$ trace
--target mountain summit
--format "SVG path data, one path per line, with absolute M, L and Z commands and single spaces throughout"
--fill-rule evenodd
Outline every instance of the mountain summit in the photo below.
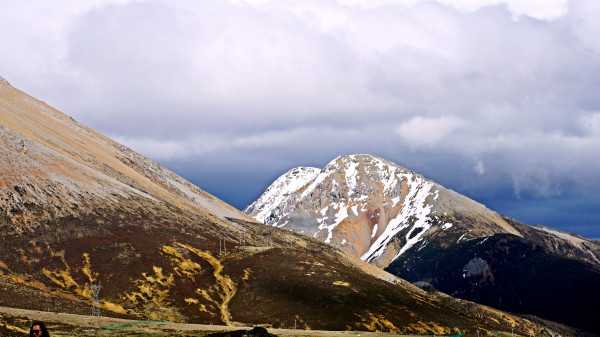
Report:
M 519 231 L 504 220 L 501 216 L 482 205 L 396 164 L 373 155 L 345 155 L 334 159 L 322 169 L 301 167 L 290 170 L 275 181 L 259 199 L 243 211 L 266 224 L 308 234 L 340 248 L 378 266 L 385 267 L 409 249 L 419 243 L 423 244 L 433 233 L 456 233 L 460 230 L 469 232 L 462 239 L 499 233 L 508 233 L 520 235 Z M 459 222 L 461 229 L 453 226 Z
M 267 225 L 288 229 L 319 239 L 412 282 L 428 283 L 449 294 L 511 311 L 537 315 L 599 332 L 600 327 L 591 316 L 600 313 L 592 304 L 591 299 L 600 300 L 600 288 L 593 282 L 600 282 L 600 246 L 598 242 L 542 226 L 529 226 L 494 212 L 481 204 L 442 186 L 423 176 L 389 161 L 372 155 L 341 155 L 321 169 L 301 167 L 290 170 L 275 181 L 262 196 L 243 211 Z M 561 305 L 552 304 L 557 300 L 561 301 Z

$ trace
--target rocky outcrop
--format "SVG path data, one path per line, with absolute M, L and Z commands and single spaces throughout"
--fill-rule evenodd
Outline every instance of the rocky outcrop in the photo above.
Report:
M 468 277 L 484 275 L 489 269 L 489 267 L 488 263 L 484 259 L 478 258 L 472 258 L 462 269 L 463 273 L 463 277 L 467 278 Z

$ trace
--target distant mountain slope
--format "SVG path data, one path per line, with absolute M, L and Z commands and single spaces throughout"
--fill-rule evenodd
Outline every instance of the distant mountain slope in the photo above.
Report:
M 160 318 L 178 322 L 288 326 L 296 322 L 300 328 L 375 330 L 446 334 L 462 331 L 507 331 L 511 326 L 522 333 L 551 331 L 527 320 L 479 305 L 425 292 L 385 272 L 314 239 L 261 224 L 148 159 L 78 123 L 65 115 L 0 81 L 0 290 L 0 306 L 89 314 L 92 302 L 91 285 L 101 283 L 100 305 L 105 315 L 135 318 Z
M 314 168 L 299 168 L 291 170 L 276 180 L 258 200 L 243 211 L 268 225 L 287 229 L 320 239 L 362 259 L 412 281 L 424 280 L 445 291 L 467 299 L 499 307 L 500 288 L 519 287 L 518 282 L 525 282 L 525 278 L 504 279 L 500 282 L 481 284 L 472 278 L 472 290 L 466 292 L 456 286 L 457 279 L 463 277 L 462 268 L 484 252 L 477 249 L 468 250 L 472 253 L 466 261 L 457 257 L 453 263 L 436 261 L 438 254 L 455 249 L 472 240 L 499 237 L 533 247 L 562 266 L 564 261 L 579 260 L 588 265 L 577 274 L 600 281 L 595 271 L 600 265 L 600 246 L 597 242 L 542 226 L 532 227 L 502 216 L 478 203 L 398 165 L 384 159 L 369 155 L 338 156 L 321 170 Z M 565 317 L 576 315 L 578 297 L 565 294 L 566 302 L 558 309 L 522 310 L 506 300 L 500 308 L 557 319 L 563 313 Z M 582 310 L 580 319 L 565 319 L 564 322 L 600 332 L 600 327 L 590 316 L 600 313 L 598 309 Z M 506 258 L 501 257 L 502 252 L 494 252 L 495 261 L 490 270 L 509 268 L 509 251 Z M 553 290 L 563 290 L 563 284 L 539 289 L 546 289 L 545 296 L 550 296 Z M 585 290 L 600 293 L 600 286 Z M 544 279 L 529 281 L 533 287 Z M 591 325 L 581 325 L 586 318 Z M 579 284 L 577 280 L 570 280 L 571 284 Z M 550 275 L 537 275 L 543 278 Z M 584 283 L 588 287 L 593 283 Z
M 419 281 L 433 284 L 436 288 L 453 296 L 470 300 L 512 312 L 533 315 L 598 333 L 600 324 L 593 317 L 598 317 L 600 298 L 599 284 L 600 278 L 600 268 L 587 262 L 550 253 L 547 248 L 527 239 L 508 234 L 497 234 L 490 236 L 464 241 L 443 249 L 432 242 L 413 254 L 409 253 L 406 259 L 394 261 L 386 270 L 414 282 Z

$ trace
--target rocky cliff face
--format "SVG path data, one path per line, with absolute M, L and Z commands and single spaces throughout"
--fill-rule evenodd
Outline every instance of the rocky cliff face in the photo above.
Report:
M 579 314 L 577 319 L 569 314 L 577 311 L 577 301 L 590 297 L 583 294 L 568 299 L 556 310 L 548 303 L 535 310 L 523 309 L 516 297 L 523 296 L 521 292 L 506 293 L 507 289 L 519 288 L 519 282 L 526 282 L 523 277 L 506 278 L 497 274 L 512 269 L 511 264 L 518 260 L 523 265 L 536 264 L 531 259 L 544 257 L 560 266 L 570 266 L 566 261 L 572 260 L 578 275 L 600 281 L 600 277 L 596 270 L 600 267 L 600 246 L 597 242 L 542 226 L 529 226 L 498 214 L 478 203 L 398 165 L 384 159 L 369 155 L 339 156 L 322 169 L 308 168 L 292 169 L 281 177 L 255 202 L 246 208 L 245 212 L 268 225 L 284 228 L 317 238 L 413 282 L 423 281 L 457 296 L 495 306 L 508 310 L 529 313 L 553 319 L 570 316 L 574 325 L 597 331 L 600 327 L 587 325 L 583 321 L 591 322 L 588 310 Z M 568 282 L 545 288 L 535 285 L 551 278 L 547 269 L 531 283 L 533 288 L 547 290 L 540 298 L 549 298 L 553 290 L 567 293 L 566 288 L 577 284 L 589 288 L 590 284 L 573 277 Z M 473 242 L 498 242 L 499 238 L 512 242 L 506 246 L 522 248 L 499 250 L 487 245 L 469 245 Z M 528 246 L 532 247 L 531 254 L 519 259 L 512 255 Z M 543 300 L 529 298 L 530 303 L 542 303 Z M 488 261 L 482 256 L 494 256 L 493 261 Z M 444 254 L 460 250 L 460 255 Z M 446 260 L 440 261 L 439 256 L 446 256 Z M 590 309 L 592 313 L 599 313 L 597 309 Z M 581 262 L 589 268 L 582 267 Z

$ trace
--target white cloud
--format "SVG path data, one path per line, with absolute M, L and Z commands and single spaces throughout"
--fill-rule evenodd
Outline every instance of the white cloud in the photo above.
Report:
M 598 139 L 600 136 L 600 113 L 595 113 L 581 117 L 579 121 L 581 126 L 584 131 L 586 136 Z
M 499 5 L 505 5 L 515 16 L 526 15 L 538 19 L 550 20 L 555 19 L 565 14 L 567 7 L 568 0 L 439 0 L 442 2 L 456 7 L 463 10 L 475 11 L 488 6 Z
M 567 184 L 600 187 L 600 96 L 596 93 L 600 81 L 599 2 L 591 0 L 437 0 L 330 0 L 227 1 L 223 0 L 88 1 L 58 0 L 51 3 L 40 1 L 0 1 L 0 30 L 11 34 L 0 34 L 0 74 L 10 83 L 100 131 L 114 137 L 142 153 L 159 160 L 197 161 L 222 155 L 231 158 L 289 158 L 332 158 L 341 153 L 374 153 L 410 167 L 408 160 L 431 163 L 431 172 L 444 172 L 448 165 L 460 166 L 462 175 L 477 174 L 483 179 L 503 179 L 518 192 L 550 196 L 559 194 Z
M 524 15 L 539 19 L 551 20 L 564 15 L 567 9 L 568 0 L 438 0 L 438 2 L 455 7 L 457 9 L 464 11 L 475 11 L 487 7 L 500 5 L 504 5 L 516 16 Z M 429 1 L 431 0 L 338 0 L 338 2 L 346 5 L 359 6 L 366 8 L 375 8 L 385 6 L 413 6 L 420 3 Z M 255 4 L 259 3 L 263 4 L 269 2 L 269 0 L 245 0 L 249 3 Z
M 483 163 L 483 162 L 478 160 L 473 168 L 474 171 L 479 175 L 483 175 L 485 172 L 485 167 Z
M 127 137 L 113 136 L 112 138 L 144 155 L 159 161 L 185 160 L 185 158 L 211 157 L 233 153 L 244 153 L 258 151 L 281 153 L 290 153 L 308 151 L 318 148 L 322 151 L 332 148 L 339 148 L 330 153 L 352 153 L 353 144 L 349 143 L 349 149 L 342 146 L 349 139 L 354 139 L 364 135 L 374 134 L 378 131 L 368 127 L 363 129 L 343 129 L 326 126 L 317 126 L 313 127 L 303 127 L 270 131 L 246 135 L 216 134 L 195 134 L 185 138 L 156 139 L 145 137 Z M 370 142 L 370 146 L 378 142 Z
M 413 148 L 438 146 L 441 141 L 449 142 L 452 135 L 465 123 L 461 120 L 452 116 L 445 116 L 434 118 L 424 118 L 420 116 L 417 116 L 402 124 L 396 130 L 398 135 Z

